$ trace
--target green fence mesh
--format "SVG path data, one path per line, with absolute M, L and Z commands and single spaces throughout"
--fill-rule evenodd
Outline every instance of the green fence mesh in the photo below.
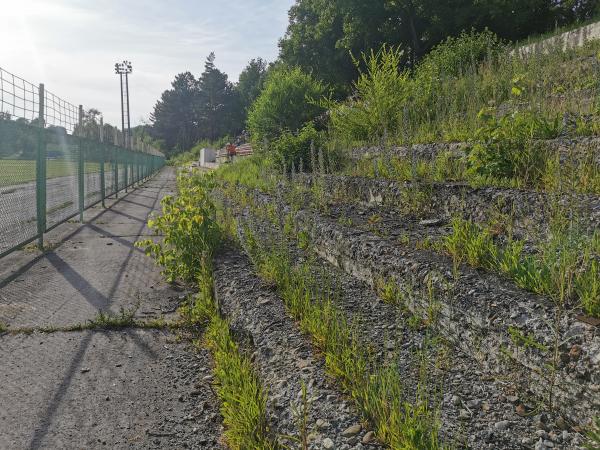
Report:
M 78 107 L 45 90 L 44 85 L 36 85 L 0 68 L 0 257 L 36 239 L 40 241 L 45 232 L 69 219 L 82 214 L 85 209 L 150 176 L 164 165 L 164 157 L 159 152 L 144 145 L 133 145 L 131 137 L 125 136 L 115 128 L 85 117 L 82 105 Z M 110 136 L 103 140 L 105 129 Z
M 70 135 L 60 128 L 43 128 L 0 118 L 0 256 L 38 238 L 40 234 L 78 215 L 85 209 L 116 193 L 145 179 L 164 165 L 164 157 L 137 152 L 110 144 Z
M 36 196 L 37 144 L 36 134 L 31 134 L 28 126 L 14 122 L 0 121 L 0 254 L 20 243 L 28 241 L 37 235 L 37 200 Z

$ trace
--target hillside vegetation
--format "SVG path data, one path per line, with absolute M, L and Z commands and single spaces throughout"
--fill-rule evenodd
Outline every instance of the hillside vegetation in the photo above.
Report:
M 597 448 L 600 371 L 600 168 L 600 42 L 594 41 L 579 49 L 519 57 L 491 31 L 464 33 L 439 44 L 410 69 L 403 64 L 403 48 L 389 45 L 353 57 L 358 76 L 347 99 L 328 94 L 321 79 L 297 67 L 272 70 L 250 111 L 248 124 L 257 154 L 203 175 L 181 170 L 179 199 L 164 200 L 164 215 L 153 224 L 165 241 L 144 243 L 172 279 L 199 280 L 199 293 L 185 311 L 209 323 L 207 341 L 217 360 L 216 376 L 227 426 L 225 437 L 232 448 L 364 448 L 375 444 L 395 449 L 471 448 L 476 449 L 574 449 Z

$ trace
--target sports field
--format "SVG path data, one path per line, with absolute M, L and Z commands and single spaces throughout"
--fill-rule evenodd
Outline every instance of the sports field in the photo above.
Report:
M 0 187 L 4 187 L 34 181 L 36 177 L 36 160 L 7 160 L 0 160 Z M 47 160 L 46 167 L 47 174 L 46 179 L 76 175 L 77 173 L 77 161 L 55 160 Z M 92 173 L 100 171 L 100 164 L 95 162 L 85 162 L 84 173 Z M 105 171 L 111 170 L 110 164 L 105 164 Z

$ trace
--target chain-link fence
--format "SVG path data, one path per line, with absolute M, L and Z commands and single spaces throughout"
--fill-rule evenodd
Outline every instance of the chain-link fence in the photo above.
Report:
M 164 165 L 164 155 L 142 142 L 126 141 L 125 136 L 113 127 L 103 124 L 98 112 L 94 110 L 92 114 L 84 114 L 82 106 L 78 107 L 45 90 L 44 85 L 35 85 L 0 68 L 0 258 L 24 245 L 37 240 L 42 244 L 43 234 L 59 224 L 79 215 L 81 220 L 84 210 L 151 176 Z

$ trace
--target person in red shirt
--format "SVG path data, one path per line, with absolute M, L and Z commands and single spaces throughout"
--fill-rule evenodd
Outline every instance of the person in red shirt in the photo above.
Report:
M 227 154 L 227 158 L 229 162 L 232 162 L 234 157 L 236 154 L 237 147 L 234 144 L 228 143 L 226 147 Z

